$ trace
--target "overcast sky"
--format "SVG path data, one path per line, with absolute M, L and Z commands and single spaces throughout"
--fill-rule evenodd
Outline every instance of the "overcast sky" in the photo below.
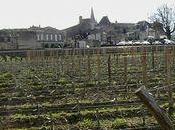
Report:
M 78 23 L 78 18 L 81 14 L 85 18 L 90 17 L 90 10 L 93 6 L 95 17 L 98 22 L 103 16 L 108 16 L 111 22 L 119 21 L 117 22 L 136 22 L 142 20 L 147 20 L 150 15 L 156 10 L 156 8 L 166 3 L 170 5 L 175 5 L 175 0 L 0 0 L 0 15 L 1 13 L 0 22 L 0 28 L 22 28 L 29 27 L 33 25 L 49 26 L 55 27 L 59 29 L 63 29 L 69 27 Z

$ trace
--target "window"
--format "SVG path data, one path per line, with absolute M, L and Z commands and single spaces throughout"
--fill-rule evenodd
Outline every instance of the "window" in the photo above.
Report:
M 49 38 L 48 34 L 46 34 L 46 35 L 46 39 L 48 42 Z
M 42 33 L 40 39 L 43 40 L 43 35 Z
M 40 38 L 39 34 L 37 34 L 37 35 L 37 39 L 39 42 Z
M 55 36 L 55 41 L 58 41 L 58 37 L 56 33 Z
M 53 39 L 53 35 L 51 33 L 50 38 L 52 41 Z
M 63 40 L 62 39 L 62 36 L 60 34 L 59 36 L 59 41 Z

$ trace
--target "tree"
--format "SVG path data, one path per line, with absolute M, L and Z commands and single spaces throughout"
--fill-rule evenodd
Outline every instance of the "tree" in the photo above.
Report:
M 175 12 L 172 8 L 168 7 L 168 5 L 166 4 L 162 6 L 157 9 L 157 11 L 151 18 L 152 21 L 161 23 L 162 24 L 162 28 L 164 32 L 168 39 L 171 39 L 172 34 L 175 30 Z

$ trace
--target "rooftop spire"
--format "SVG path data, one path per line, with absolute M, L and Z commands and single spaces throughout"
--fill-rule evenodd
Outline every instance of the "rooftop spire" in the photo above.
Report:
M 95 18 L 94 14 L 93 7 L 91 7 L 91 19 L 94 23 L 96 21 Z

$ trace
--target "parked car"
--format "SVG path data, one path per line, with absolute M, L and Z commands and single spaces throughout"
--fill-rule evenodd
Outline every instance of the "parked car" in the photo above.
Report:
M 171 40 L 167 39 L 164 39 L 164 44 L 175 44 L 175 42 Z

